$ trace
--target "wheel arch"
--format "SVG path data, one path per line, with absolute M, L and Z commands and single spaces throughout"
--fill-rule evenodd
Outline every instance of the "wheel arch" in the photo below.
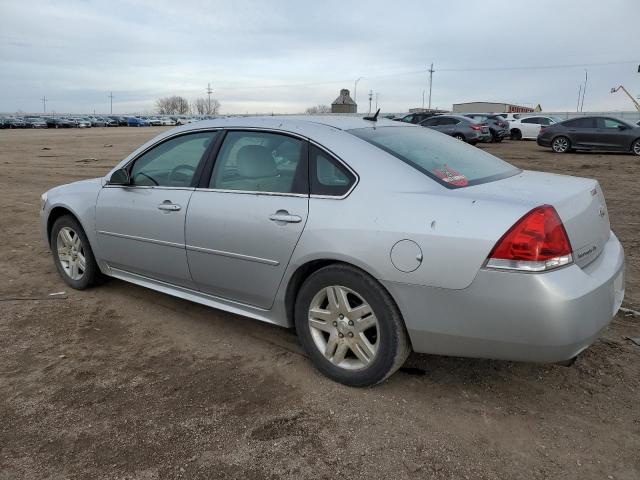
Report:
M 47 241 L 50 246 L 50 242 L 51 233 L 53 226 L 57 219 L 65 215 L 69 215 L 73 217 L 81 226 L 86 233 L 86 229 L 79 217 L 79 216 L 66 206 L 58 205 L 51 209 L 47 218 L 46 230 L 47 236 Z
M 357 264 L 344 260 L 332 258 L 322 258 L 318 259 L 310 260 L 296 268 L 294 272 L 290 277 L 287 284 L 285 292 L 285 308 L 286 318 L 289 325 L 295 326 L 294 316 L 295 304 L 298 293 L 304 281 L 317 271 L 325 267 L 332 265 L 338 265 L 349 266 L 366 274 L 376 281 L 380 286 L 389 296 L 396 306 L 404 324 L 404 318 L 402 318 L 402 310 L 400 309 L 394 296 L 373 274 Z

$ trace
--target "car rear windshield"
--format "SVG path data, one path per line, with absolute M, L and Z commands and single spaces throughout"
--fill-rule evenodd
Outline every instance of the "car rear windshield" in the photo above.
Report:
M 518 174 L 520 170 L 508 163 L 477 148 L 423 127 L 379 127 L 371 128 L 351 129 L 349 132 L 405 162 L 444 186 L 451 189 L 480 184 L 505 178 Z

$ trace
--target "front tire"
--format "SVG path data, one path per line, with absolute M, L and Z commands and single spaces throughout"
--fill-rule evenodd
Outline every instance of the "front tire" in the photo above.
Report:
M 347 265 L 330 265 L 315 272 L 304 282 L 297 295 L 295 306 L 295 324 L 300 341 L 316 368 L 333 380 L 351 386 L 362 387 L 381 383 L 402 366 L 410 352 L 409 339 L 399 310 L 386 290 L 374 279 L 362 271 Z
M 559 136 L 554 138 L 551 145 L 552 149 L 555 153 L 566 153 L 570 151 L 571 147 L 571 142 L 567 137 L 563 136 Z
M 464 135 L 457 133 L 459 134 L 455 134 L 454 137 L 456 139 L 465 142 L 466 140 L 464 136 Z
M 640 156 L 640 139 L 638 139 L 634 141 L 631 148 L 631 152 L 636 155 L 639 156 Z
M 511 140 L 522 140 L 522 132 L 518 129 L 512 129 L 510 133 Z
M 69 215 L 64 215 L 56 220 L 51 230 L 50 243 L 55 265 L 59 273 L 65 282 L 74 289 L 82 290 L 96 285 L 102 276 L 97 264 L 87 237 L 81 226 L 75 218 Z

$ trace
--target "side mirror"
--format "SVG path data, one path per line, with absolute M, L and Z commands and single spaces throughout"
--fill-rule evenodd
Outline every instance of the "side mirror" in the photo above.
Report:
M 624 125 L 620 124 L 618 125 L 618 129 L 622 131 L 622 130 L 626 130 L 628 128 Z
M 128 171 L 124 168 L 120 168 L 113 173 L 110 178 L 108 183 L 111 185 L 130 185 L 131 181 L 130 182 L 130 177 Z

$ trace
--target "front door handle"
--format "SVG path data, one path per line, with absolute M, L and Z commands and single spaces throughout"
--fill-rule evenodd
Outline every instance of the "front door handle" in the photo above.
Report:
M 300 223 L 303 218 L 297 215 L 293 215 L 289 214 L 286 210 L 280 210 L 274 214 L 270 215 L 269 218 L 271 221 L 289 223 Z
M 181 208 L 181 206 L 177 204 L 170 203 L 168 200 L 157 206 L 158 209 L 166 211 L 179 211 Z

